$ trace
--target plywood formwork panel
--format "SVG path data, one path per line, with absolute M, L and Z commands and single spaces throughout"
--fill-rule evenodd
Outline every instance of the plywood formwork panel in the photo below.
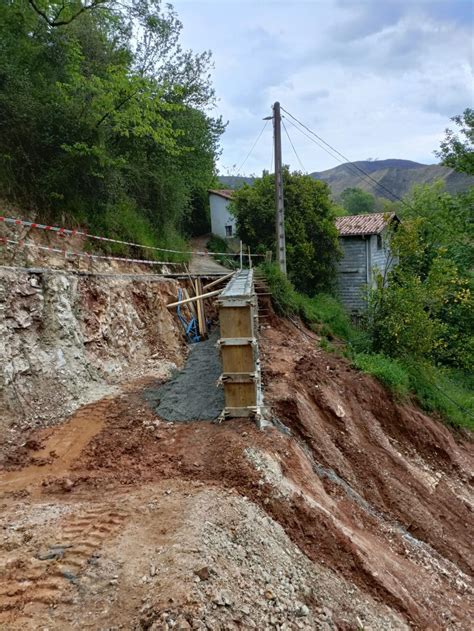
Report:
M 248 343 L 249 344 L 239 345 L 222 346 L 221 349 L 222 364 L 224 373 L 250 373 L 255 371 L 255 365 L 254 350 L 252 344 Z
M 219 314 L 221 338 L 232 338 L 253 337 L 253 315 L 251 305 L 244 307 L 221 306 Z
M 256 407 L 256 384 L 252 381 L 245 383 L 233 383 L 229 382 L 224 384 L 225 404 L 226 408 L 241 408 Z

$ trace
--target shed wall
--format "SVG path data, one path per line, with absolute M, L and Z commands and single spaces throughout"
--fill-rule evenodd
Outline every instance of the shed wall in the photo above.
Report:
M 358 312 L 364 310 L 366 306 L 367 264 L 366 237 L 342 237 L 339 241 L 343 252 L 343 256 L 338 265 L 338 291 L 340 299 L 347 310 L 351 312 Z

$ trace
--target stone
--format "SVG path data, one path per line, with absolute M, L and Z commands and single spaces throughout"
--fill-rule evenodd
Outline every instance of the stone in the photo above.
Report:
M 305 605 L 300 605 L 296 610 L 296 616 L 300 617 L 304 617 L 308 616 L 310 612 L 309 608 Z
M 208 566 L 205 566 L 197 570 L 195 570 L 195 574 L 198 576 L 201 581 L 206 581 L 210 579 L 210 571 Z

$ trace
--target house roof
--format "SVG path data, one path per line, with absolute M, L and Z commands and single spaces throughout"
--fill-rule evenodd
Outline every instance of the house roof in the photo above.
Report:
M 399 220 L 394 213 L 370 213 L 372 214 L 344 216 L 336 218 L 336 225 L 340 236 L 359 236 L 375 234 L 380 234 L 388 224 L 389 224 L 395 219 Z
M 209 192 L 210 194 L 214 194 L 224 198 L 227 199 L 231 199 L 234 192 L 234 190 L 230 189 L 224 189 L 216 190 L 210 189 Z

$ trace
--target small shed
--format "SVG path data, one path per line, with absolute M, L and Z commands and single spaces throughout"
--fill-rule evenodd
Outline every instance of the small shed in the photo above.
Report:
M 339 238 L 343 256 L 338 265 L 338 290 L 341 301 L 348 311 L 355 314 L 363 312 L 367 306 L 367 290 L 373 286 L 376 271 L 384 274 L 395 262 L 391 254 L 388 233 L 389 228 L 394 222 L 398 223 L 400 219 L 393 213 L 371 213 L 371 214 L 337 217 L 336 226 L 339 232 Z
M 228 207 L 234 190 L 228 189 L 220 190 L 209 190 L 209 195 L 211 222 L 211 230 L 213 234 L 225 239 L 231 239 L 236 237 L 236 222 L 235 218 L 230 212 Z

